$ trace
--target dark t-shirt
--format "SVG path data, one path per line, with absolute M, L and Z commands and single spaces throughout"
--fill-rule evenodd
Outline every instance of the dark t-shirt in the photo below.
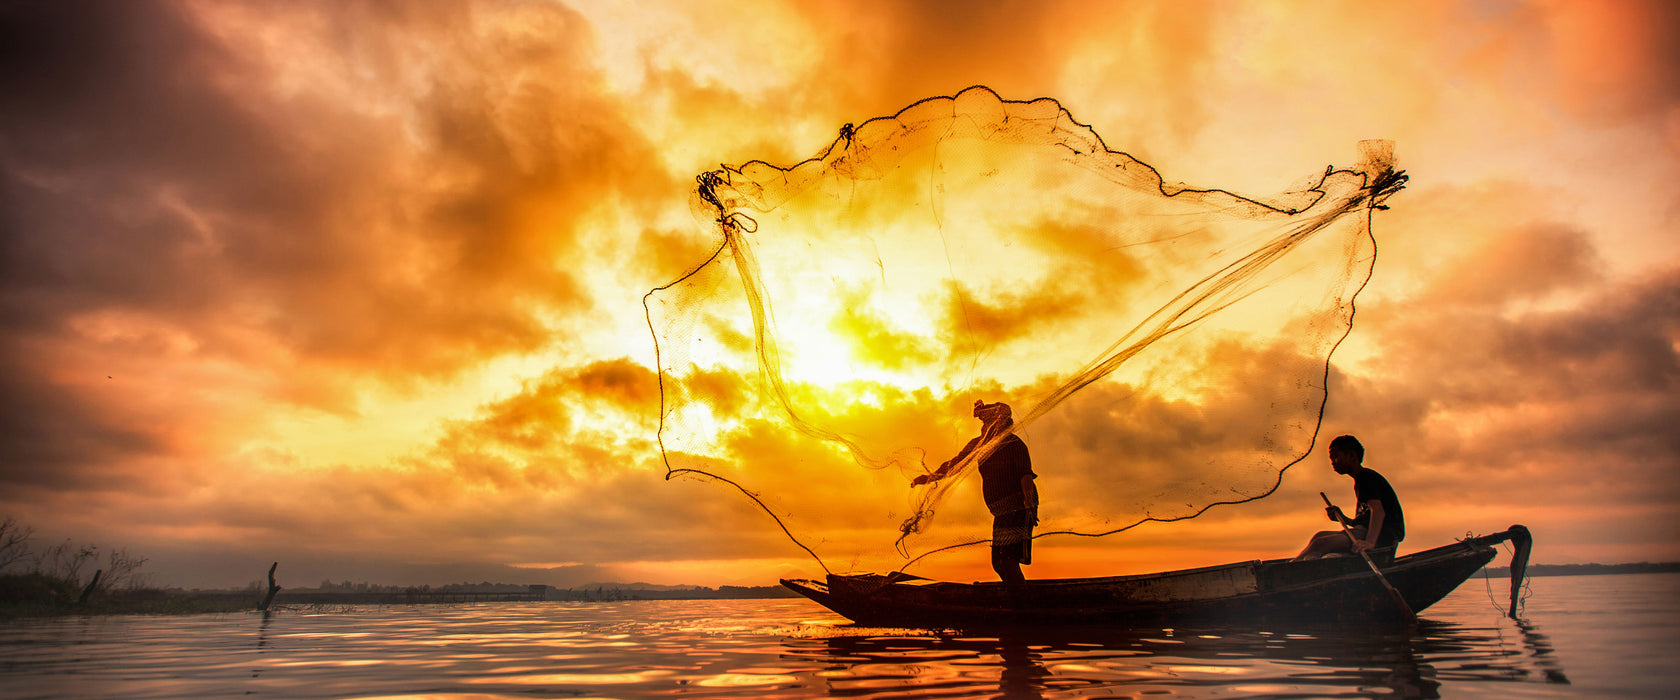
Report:
M 1036 477 L 1031 468 L 1031 459 L 1025 443 L 1015 435 L 1007 435 L 989 456 L 980 463 L 979 470 L 982 477 L 983 496 L 994 516 L 1022 509 L 1022 477 L 1027 476 Z M 967 449 L 978 449 L 980 438 L 976 438 Z
M 1405 536 L 1404 514 L 1395 491 L 1382 475 L 1372 469 L 1362 468 L 1353 475 L 1356 498 L 1358 503 L 1356 516 L 1350 521 L 1355 525 L 1368 525 L 1371 515 L 1366 504 L 1371 500 L 1379 500 L 1382 504 L 1385 516 L 1377 541 L 1379 547 L 1389 546 L 1403 540 Z

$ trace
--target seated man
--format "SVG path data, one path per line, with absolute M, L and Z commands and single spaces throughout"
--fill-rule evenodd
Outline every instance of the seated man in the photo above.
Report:
M 1405 536 L 1404 514 L 1394 490 L 1381 474 L 1362 466 L 1364 448 L 1356 438 L 1350 435 L 1336 437 L 1329 445 L 1329 458 L 1334 471 L 1353 478 L 1357 506 L 1356 517 L 1347 519 L 1339 508 L 1332 506 L 1325 508 L 1330 519 L 1345 524 L 1348 530 L 1323 531 L 1316 533 L 1295 560 L 1310 559 L 1341 552 L 1366 553 L 1374 558 L 1392 559 L 1395 547 Z

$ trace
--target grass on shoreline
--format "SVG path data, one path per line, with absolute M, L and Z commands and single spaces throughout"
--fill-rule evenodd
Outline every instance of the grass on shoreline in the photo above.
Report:
M 256 610 L 261 595 L 248 592 L 210 592 L 152 589 L 126 589 L 111 591 L 94 591 L 84 603 L 80 602 L 82 591 L 74 582 L 37 573 L 0 575 L 0 620 L 30 617 L 47 617 L 71 615 L 150 614 L 191 614 Z
M 264 596 L 260 590 L 219 590 L 141 589 L 94 590 L 85 603 L 81 602 L 82 590 L 74 581 L 37 573 L 0 575 L 0 620 L 83 615 L 180 615 L 256 611 Z M 275 610 L 327 610 L 369 605 L 457 604 L 539 600 L 558 603 L 599 603 L 649 600 L 786 598 L 798 595 L 781 587 L 725 587 L 717 589 L 667 591 L 601 588 L 590 590 L 550 589 L 538 594 L 529 591 L 439 590 L 350 591 L 307 589 L 285 589 L 273 600 Z

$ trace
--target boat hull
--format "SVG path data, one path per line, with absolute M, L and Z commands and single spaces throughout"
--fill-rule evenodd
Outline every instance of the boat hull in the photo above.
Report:
M 826 581 L 782 580 L 783 584 L 860 625 L 953 628 L 1059 625 L 1186 625 L 1240 622 L 1406 622 L 1409 618 L 1362 559 L 1349 556 L 1298 562 L 1286 560 L 1254 561 L 1203 568 L 1132 576 L 1028 581 L 1024 584 L 939 582 L 906 575 L 829 575 Z M 1488 563 L 1498 551 L 1491 544 L 1510 538 L 1520 526 L 1499 535 L 1476 538 L 1396 559 L 1382 569 L 1384 577 L 1398 590 L 1412 611 L 1422 611 L 1440 600 Z

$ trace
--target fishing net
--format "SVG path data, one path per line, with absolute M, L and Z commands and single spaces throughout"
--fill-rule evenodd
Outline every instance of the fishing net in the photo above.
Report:
M 1355 296 L 1369 276 L 1376 249 L 1368 228 L 1370 211 L 1404 185 L 1384 142 L 1362 142 L 1363 163 L 1313 176 L 1295 190 L 1264 199 L 1164 183 L 1156 169 L 1108 146 L 1053 100 L 1005 101 L 985 87 L 921 101 L 892 116 L 847 126 L 820 155 L 785 168 L 757 161 L 702 174 L 691 201 L 695 217 L 717 243 L 710 257 L 643 300 L 656 344 L 663 401 L 659 437 L 669 475 L 714 480 L 752 499 L 770 518 L 715 527 L 778 527 L 829 571 L 896 569 L 988 541 L 990 520 L 974 468 L 1002 437 L 987 442 L 931 483 L 913 486 L 981 432 L 970 408 L 976 399 L 1008 402 L 1031 454 L 1043 502 L 1036 537 L 1113 535 L 1145 522 L 1189 519 L 1216 505 L 1248 502 L 1274 492 L 1284 471 L 1312 451 L 1325 403 L 1329 356 L 1351 327 Z

